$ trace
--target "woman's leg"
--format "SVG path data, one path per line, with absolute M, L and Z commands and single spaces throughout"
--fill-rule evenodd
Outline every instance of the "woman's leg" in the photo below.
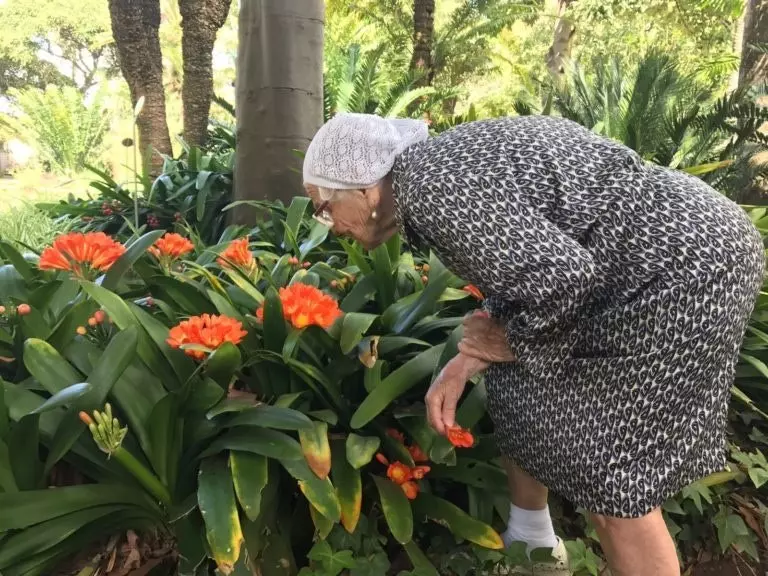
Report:
M 536 480 L 518 466 L 511 459 L 503 458 L 503 464 L 508 476 L 510 495 L 510 500 L 514 506 L 527 510 L 542 510 L 548 507 L 548 491 L 547 487 Z
M 504 542 L 508 545 L 516 541 L 525 542 L 529 551 L 538 548 L 555 548 L 558 544 L 558 539 L 554 531 L 547 502 L 548 494 L 548 489 L 511 461 L 505 460 L 504 465 L 507 471 L 509 482 L 511 503 L 509 520 L 507 529 L 503 535 Z
M 660 508 L 641 518 L 632 519 L 609 517 L 593 514 L 592 518 L 600 538 L 601 544 L 610 568 L 612 576 L 680 576 L 680 567 L 674 544 L 662 516 Z

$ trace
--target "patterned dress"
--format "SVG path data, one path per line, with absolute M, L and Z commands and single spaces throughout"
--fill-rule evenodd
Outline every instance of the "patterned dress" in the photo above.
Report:
M 503 320 L 517 362 L 492 365 L 487 372 L 488 406 L 501 450 L 542 483 L 590 512 L 617 517 L 642 517 L 690 483 L 724 467 L 727 406 L 739 349 L 764 273 L 764 254 L 761 238 L 742 209 L 694 177 L 645 163 L 630 149 L 600 137 L 570 121 L 547 117 L 522 117 L 468 123 L 403 151 L 392 171 L 398 220 L 407 239 L 431 248 L 453 272 L 482 289 L 490 315 Z

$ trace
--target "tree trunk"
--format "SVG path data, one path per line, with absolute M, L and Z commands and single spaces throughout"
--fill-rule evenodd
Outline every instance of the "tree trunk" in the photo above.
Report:
M 239 18 L 239 39 L 236 87 L 237 139 L 235 194 L 236 200 L 281 200 L 286 204 L 302 192 L 301 160 L 294 152 L 295 148 L 303 152 L 323 121 L 323 46 L 324 0 L 249 0 L 241 3 Z M 253 211 L 245 209 L 236 211 L 234 218 L 238 223 L 248 223 L 253 217 Z
M 745 8 L 743 37 L 742 38 L 742 55 L 739 76 L 739 85 L 757 85 L 768 82 L 768 53 L 765 52 L 768 45 L 768 0 L 747 0 Z
M 417 86 L 430 86 L 433 77 L 432 64 L 432 55 L 434 32 L 434 22 L 435 0 L 414 0 L 413 7 L 414 18 L 413 39 L 413 52 L 409 70 L 420 75 L 415 84 Z
M 184 138 L 187 144 L 194 146 L 204 145 L 207 135 L 208 119 L 213 90 L 212 54 L 218 30 L 225 24 L 232 0 L 179 0 L 179 8 L 181 13 L 183 70 L 182 100 L 183 104 Z
M 558 0 L 557 5 L 557 19 L 555 23 L 553 38 L 553 42 L 547 54 L 546 59 L 547 68 L 552 76 L 557 79 L 562 78 L 565 72 L 565 66 L 571 55 L 572 43 L 576 30 L 575 25 L 564 16 L 568 6 L 575 0 Z
M 173 154 L 166 118 L 165 99 L 163 87 L 163 66 L 159 39 L 160 9 L 159 0 L 109 0 L 109 5 L 113 35 L 116 44 L 120 68 L 129 88 L 133 106 L 143 95 L 144 104 L 137 120 L 140 150 L 145 163 L 149 163 L 152 173 L 157 174 L 162 170 L 163 160 L 159 154 Z

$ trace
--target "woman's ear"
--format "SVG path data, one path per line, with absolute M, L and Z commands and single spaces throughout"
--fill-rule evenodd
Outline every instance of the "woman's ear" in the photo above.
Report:
M 366 202 L 371 212 L 376 211 L 381 201 L 381 184 L 378 184 L 362 191 L 364 193 Z

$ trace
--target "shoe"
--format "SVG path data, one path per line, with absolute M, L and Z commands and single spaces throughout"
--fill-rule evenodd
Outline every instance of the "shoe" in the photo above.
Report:
M 552 560 L 547 562 L 530 562 L 525 566 L 519 566 L 509 567 L 501 565 L 496 566 L 492 573 L 495 576 L 571 576 L 572 573 L 569 566 L 567 550 L 563 541 L 558 537 L 558 544 L 552 551 Z
M 569 567 L 567 550 L 564 541 L 558 538 L 558 544 L 552 551 L 552 560 L 549 562 L 537 562 L 532 565 L 532 572 L 533 576 L 571 576 L 572 573 Z

